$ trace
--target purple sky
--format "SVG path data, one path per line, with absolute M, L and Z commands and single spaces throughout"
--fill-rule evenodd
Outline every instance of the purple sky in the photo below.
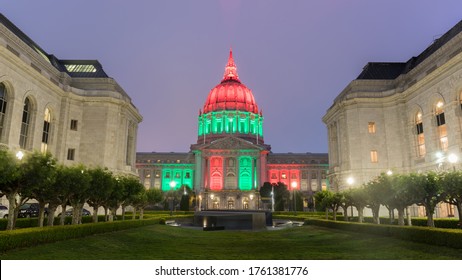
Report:
M 63 1 L 51 0 L 2 0 L 0 11 L 45 50 L 61 59 L 98 59 L 107 74 L 115 79 L 130 96 L 144 118 L 139 127 L 137 151 L 178 152 L 189 150 L 189 145 L 197 141 L 197 115 L 211 89 L 220 82 L 231 46 L 241 81 L 251 89 L 265 118 L 264 129 L 265 143 L 270 144 L 273 152 L 327 152 L 327 131 L 321 119 L 336 97 L 369 61 L 405 61 L 421 52 L 440 36 L 461 20 L 462 1 L 392 0 L 383 1 L 355 0 L 278 1 L 274 0 L 234 1 L 203 0 L 199 1 L 96 0 Z

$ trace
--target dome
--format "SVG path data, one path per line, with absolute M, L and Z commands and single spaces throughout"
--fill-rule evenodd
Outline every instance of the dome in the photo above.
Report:
M 236 110 L 249 112 L 258 114 L 258 108 L 251 90 L 241 83 L 237 73 L 237 69 L 232 56 L 232 50 L 230 50 L 230 54 L 221 83 L 216 86 L 211 90 L 203 107 L 203 113 L 207 113 L 215 111 L 230 110 Z

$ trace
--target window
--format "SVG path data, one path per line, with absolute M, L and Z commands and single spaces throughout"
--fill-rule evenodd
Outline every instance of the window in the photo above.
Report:
M 286 173 L 282 173 L 281 176 L 282 179 L 287 179 L 287 177 Z
M 47 108 L 46 107 L 44 117 L 44 121 L 42 135 L 42 139 L 41 152 L 43 153 L 47 152 L 48 148 L 49 138 L 50 134 L 51 114 L 49 109 Z
M 75 149 L 68 149 L 67 160 L 74 160 L 75 158 Z
M 368 125 L 368 131 L 370 134 L 374 134 L 376 133 L 376 129 L 375 122 L 369 122 Z
M 7 99 L 7 93 L 4 84 L 0 84 L 0 141 L 2 138 L 3 132 L 6 115 Z
M 190 177 L 190 172 L 186 172 L 185 174 L 185 178 L 189 179 Z
M 371 150 L 370 155 L 372 164 L 373 163 L 377 163 L 378 161 L 378 155 L 376 150 Z
M 417 136 L 417 149 L 418 157 L 424 157 L 426 153 L 425 142 L 424 132 L 422 120 L 422 114 L 420 111 L 416 114 L 415 119 L 415 124 Z
M 71 120 L 70 129 L 76 131 L 78 130 L 78 120 L 71 119 L 73 120 Z
M 437 124 L 437 130 L 440 147 L 442 151 L 447 151 L 448 147 L 447 127 L 445 123 L 445 117 L 443 108 L 444 104 L 441 100 L 436 105 L 435 111 L 435 115 Z
M 29 131 L 31 115 L 31 103 L 29 98 L 26 98 L 24 103 L 22 119 L 21 125 L 20 138 L 19 142 L 20 148 L 25 149 L 28 143 Z

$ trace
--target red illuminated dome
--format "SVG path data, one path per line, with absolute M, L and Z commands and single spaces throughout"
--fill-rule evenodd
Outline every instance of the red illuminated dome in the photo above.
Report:
M 230 110 L 236 110 L 249 112 L 258 114 L 258 108 L 253 95 L 250 89 L 240 82 L 237 72 L 237 68 L 232 57 L 232 50 L 230 50 L 230 54 L 221 83 L 216 86 L 211 90 L 203 107 L 203 113 L 207 113 L 215 111 Z

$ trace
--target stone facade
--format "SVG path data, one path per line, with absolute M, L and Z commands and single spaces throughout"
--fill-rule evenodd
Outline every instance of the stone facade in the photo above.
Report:
M 462 24 L 461 21 L 420 54 L 402 63 L 368 63 L 359 76 L 348 85 L 337 97 L 323 118 L 328 130 L 330 168 L 328 177 L 334 190 L 340 190 L 363 184 L 381 173 L 389 171 L 403 173 L 460 168 L 460 160 L 456 163 L 449 163 L 450 154 L 461 159 L 462 143 L 461 133 L 462 119 L 461 103 L 462 85 Z M 445 213 L 450 215 L 451 209 Z
M 49 151 L 62 163 L 66 165 L 81 163 L 87 166 L 97 166 L 106 167 L 113 172 L 136 175 L 135 161 L 137 128 L 142 118 L 126 92 L 111 78 L 106 75 L 98 61 L 92 60 L 60 60 L 44 51 L 5 17 L 0 14 L 0 95 L 1 113 L 0 126 L 0 148 L 10 150 L 15 153 L 21 150 L 26 153 L 34 150 Z

